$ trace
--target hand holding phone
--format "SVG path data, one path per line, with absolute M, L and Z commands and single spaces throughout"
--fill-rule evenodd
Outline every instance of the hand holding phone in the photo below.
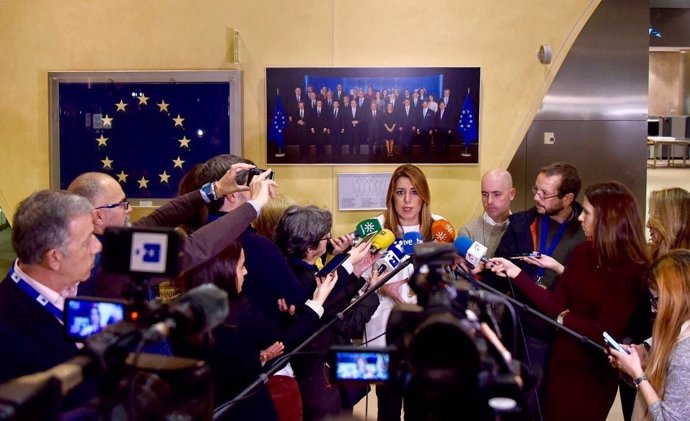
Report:
M 334 272 L 350 257 L 350 253 L 344 253 L 336 255 L 329 261 L 323 266 L 323 268 L 316 273 L 316 277 L 327 277 L 330 273 Z
M 623 353 L 630 354 L 630 352 L 622 347 L 619 343 L 615 340 L 605 331 L 604 330 L 603 335 L 604 341 L 611 347 L 618 351 L 619 352 Z
M 533 251 L 531 252 L 523 253 L 519 253 L 515 256 L 510 257 L 510 259 L 514 259 L 512 260 L 518 259 L 518 260 L 524 257 L 542 258 L 541 257 L 541 253 L 539 252 Z

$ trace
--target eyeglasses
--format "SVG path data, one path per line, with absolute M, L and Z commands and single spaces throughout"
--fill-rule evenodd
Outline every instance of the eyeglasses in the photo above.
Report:
M 332 239 L 332 235 L 333 234 L 330 233 L 326 234 L 322 239 L 321 237 L 321 241 L 325 240 L 329 240 Z
M 556 194 L 549 196 L 544 196 L 544 193 L 540 191 L 539 190 L 536 186 L 533 186 L 531 190 L 535 194 L 542 200 L 545 200 L 556 197 L 560 197 L 562 195 L 560 194 Z
M 122 206 L 125 210 L 129 210 L 130 202 L 126 200 L 123 201 L 118 203 L 116 203 L 110 204 L 97 207 L 94 209 L 111 209 L 116 208 Z

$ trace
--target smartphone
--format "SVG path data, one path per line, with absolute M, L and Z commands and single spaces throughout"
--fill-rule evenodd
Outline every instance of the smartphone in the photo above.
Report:
M 107 326 L 123 321 L 127 316 L 127 305 L 125 301 L 104 299 L 87 297 L 66 298 L 63 315 L 63 320 L 67 337 L 75 341 L 82 342 L 88 337 L 101 331 Z
M 331 369 L 331 377 L 337 382 L 372 383 L 383 383 L 389 380 L 390 376 L 389 368 L 390 364 L 390 354 L 389 349 L 383 348 L 370 348 L 339 346 L 334 346 L 329 349 L 329 362 Z
M 610 346 L 620 352 L 630 354 L 630 352 L 626 350 L 615 340 L 606 332 L 604 330 L 603 335 L 604 341 Z
M 331 273 L 335 271 L 350 257 L 350 253 L 341 253 L 343 254 L 336 255 L 329 261 L 325 264 L 323 268 L 316 273 L 316 277 L 325 277 Z
M 247 181 L 247 185 L 249 185 L 254 177 L 259 175 L 266 171 L 265 169 L 255 168 L 250 168 L 249 171 Z M 271 171 L 267 178 L 267 179 L 272 180 L 274 180 L 275 175 L 275 171 Z
M 540 258 L 542 253 L 533 251 L 533 252 L 524 253 L 520 253 L 515 256 L 510 257 L 510 259 L 518 259 L 521 257 L 529 257 Z

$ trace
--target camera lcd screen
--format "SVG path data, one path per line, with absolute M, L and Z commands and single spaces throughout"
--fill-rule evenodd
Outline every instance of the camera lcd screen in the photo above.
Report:
M 78 341 L 83 341 L 88 337 L 101 331 L 107 326 L 123 321 L 125 317 L 125 303 L 120 301 L 85 298 L 68 298 L 65 303 L 64 314 L 64 324 L 67 336 L 72 339 Z
M 332 356 L 333 372 L 335 380 L 341 382 L 354 382 L 377 383 L 386 382 L 389 378 L 390 353 L 385 350 L 373 350 L 365 348 L 354 348 L 352 349 L 332 349 Z

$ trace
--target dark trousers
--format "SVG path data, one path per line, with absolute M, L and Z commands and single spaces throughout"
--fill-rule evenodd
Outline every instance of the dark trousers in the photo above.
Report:
M 543 415 L 546 393 L 546 387 L 547 369 L 550 357 L 551 345 L 551 341 L 546 339 L 532 336 L 525 336 L 525 343 L 527 350 L 527 355 L 522 355 L 520 360 L 527 365 L 535 379 L 535 386 L 527 395 L 527 403 L 531 417 L 535 420 L 541 420 L 540 413 Z M 520 354 L 525 354 L 525 350 L 522 346 Z

